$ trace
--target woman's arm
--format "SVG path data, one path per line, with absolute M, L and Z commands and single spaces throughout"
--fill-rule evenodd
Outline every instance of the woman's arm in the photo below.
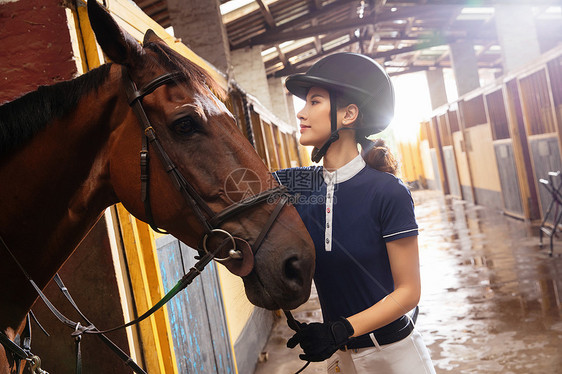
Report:
M 395 240 L 386 243 L 388 255 L 394 282 L 395 290 L 383 299 L 367 309 L 347 318 L 353 327 L 355 332 L 353 336 L 359 336 L 384 326 L 408 312 L 418 304 L 421 291 L 419 267 L 419 259 L 417 235 Z

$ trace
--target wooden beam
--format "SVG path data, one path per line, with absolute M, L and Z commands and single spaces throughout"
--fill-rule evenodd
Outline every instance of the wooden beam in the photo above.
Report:
M 255 0 L 258 5 L 259 5 L 260 9 L 261 12 L 264 17 L 266 22 L 269 27 L 269 28 L 274 29 L 276 28 L 275 22 L 269 9 L 269 6 L 266 4 L 261 0 Z
M 319 36 L 315 36 L 314 39 L 314 45 L 317 53 L 321 53 L 322 49 L 322 44 L 320 40 Z M 313 19 L 312 22 L 312 26 L 314 27 L 318 25 L 317 19 Z
M 427 40 L 409 47 L 406 47 L 378 53 L 370 54 L 365 54 L 374 59 L 386 59 L 396 55 L 414 52 L 420 50 L 442 45 L 449 44 L 455 42 L 455 39 L 437 39 L 433 40 Z M 288 69 L 279 70 L 272 74 L 276 77 L 282 77 L 300 71 L 300 67 L 302 65 L 320 58 L 326 55 L 336 52 L 357 42 L 358 40 L 354 39 L 332 48 L 321 53 L 302 60 L 294 64 Z
M 429 66 L 414 66 L 410 67 L 406 67 L 403 71 L 390 73 L 388 75 L 391 77 L 407 74 L 412 73 L 429 70 Z
M 281 49 L 279 45 L 275 45 L 275 47 L 277 51 L 280 61 L 283 63 L 284 67 L 287 67 L 289 64 L 289 62 L 285 55 Z
M 301 16 L 278 27 L 273 31 L 267 32 L 255 38 L 244 41 L 237 44 L 233 45 L 233 49 L 237 49 L 260 44 L 266 44 L 266 42 L 262 42 L 258 40 L 258 43 L 253 41 L 263 36 L 271 38 L 271 34 L 275 35 L 284 31 L 289 30 L 295 27 L 303 26 L 310 22 L 313 19 L 317 17 L 325 16 L 338 11 L 349 6 L 349 3 L 353 2 L 353 0 L 338 0 L 315 11 L 312 11 L 305 15 Z M 274 39 L 271 43 L 276 43 Z
M 307 58 L 302 60 L 295 64 L 292 64 L 287 68 L 276 71 L 272 76 L 279 77 L 283 77 L 294 73 L 301 72 L 306 70 L 306 68 L 302 68 L 303 65 L 309 62 L 319 59 L 324 56 L 329 54 L 334 53 L 355 43 L 356 43 L 356 40 L 351 40 L 347 42 L 327 50 L 325 50 L 321 53 Z M 297 67 L 301 66 L 301 68 Z
M 422 42 L 411 46 L 378 53 L 369 56 L 375 59 L 380 58 L 385 58 L 401 54 L 408 53 L 420 50 L 451 43 L 455 40 L 434 39 L 436 40 L 428 40 Z
M 233 45 L 233 49 L 238 49 L 244 47 L 272 43 L 280 43 L 286 41 L 300 39 L 330 33 L 358 28 L 368 25 L 373 25 L 380 22 L 386 22 L 416 16 L 421 16 L 443 11 L 441 8 L 433 7 L 410 7 L 394 12 L 377 15 L 376 21 L 373 16 L 360 19 L 350 19 L 335 23 L 322 24 L 317 26 L 296 30 L 289 30 L 288 24 L 293 22 L 286 23 L 274 31 L 269 31 L 257 36 Z M 317 12 L 311 12 L 309 15 L 300 17 L 296 20 L 302 19 L 299 24 L 310 22 L 313 17 L 312 14 Z M 324 9 L 330 7 L 326 6 Z

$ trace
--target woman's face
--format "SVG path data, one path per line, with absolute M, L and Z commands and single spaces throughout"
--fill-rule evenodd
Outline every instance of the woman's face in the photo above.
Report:
M 305 106 L 297 113 L 297 117 L 300 121 L 300 144 L 307 146 L 313 146 L 319 148 L 327 141 L 331 133 L 330 116 L 330 98 L 328 90 L 318 87 L 311 87 L 307 95 Z

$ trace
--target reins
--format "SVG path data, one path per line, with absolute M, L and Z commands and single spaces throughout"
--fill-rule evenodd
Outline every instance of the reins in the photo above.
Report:
M 158 155 L 163 166 L 175 186 L 190 206 L 204 230 L 204 235 L 200 242 L 198 260 L 194 265 L 160 301 L 136 319 L 116 327 L 100 331 L 79 309 L 58 274 L 53 277 L 61 291 L 88 326 L 69 319 L 56 308 L 32 279 L 1 237 L 0 242 L 49 309 L 59 321 L 74 330 L 72 334 L 76 343 L 76 374 L 82 373 L 80 342 L 83 334 L 97 335 L 125 364 L 138 374 L 147 374 L 128 355 L 106 337 L 105 334 L 137 324 L 150 316 L 191 283 L 204 269 L 209 262 L 214 259 L 222 262 L 239 261 L 240 265 L 235 267 L 233 273 L 242 276 L 249 274 L 253 267 L 255 256 L 277 218 L 288 201 L 287 189 L 282 186 L 275 187 L 233 204 L 220 212 L 215 214 L 204 200 L 183 176 L 166 152 L 148 118 L 142 104 L 142 99 L 160 86 L 175 82 L 183 76 L 178 72 L 161 75 L 138 90 L 127 71 L 123 66 L 122 72 L 128 103 L 136 115 L 143 132 L 140 156 L 141 180 L 141 198 L 144 204 L 146 217 L 149 224 L 156 232 L 167 233 L 157 228 L 154 222 L 150 201 L 149 152 L 149 145 L 153 146 Z M 271 200 L 273 198 L 278 198 L 276 205 L 252 246 L 243 239 L 236 237 L 219 227 L 226 221 L 250 208 Z M 12 342 L 4 332 L 0 331 L 0 343 L 13 354 L 18 370 L 21 360 L 27 360 L 31 365 L 33 374 L 49 374 L 40 368 L 40 358 L 31 353 L 31 340 L 22 345 Z M 226 236 L 214 250 L 208 250 L 207 245 L 208 239 L 214 235 Z M 224 259 L 214 257 L 229 244 L 233 245 Z

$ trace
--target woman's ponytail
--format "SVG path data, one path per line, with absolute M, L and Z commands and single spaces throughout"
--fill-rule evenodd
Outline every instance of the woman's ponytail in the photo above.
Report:
M 398 162 L 390 150 L 382 139 L 377 139 L 372 141 L 364 137 L 360 137 L 359 142 L 362 148 L 362 156 L 368 166 L 374 169 L 396 175 L 398 171 Z

